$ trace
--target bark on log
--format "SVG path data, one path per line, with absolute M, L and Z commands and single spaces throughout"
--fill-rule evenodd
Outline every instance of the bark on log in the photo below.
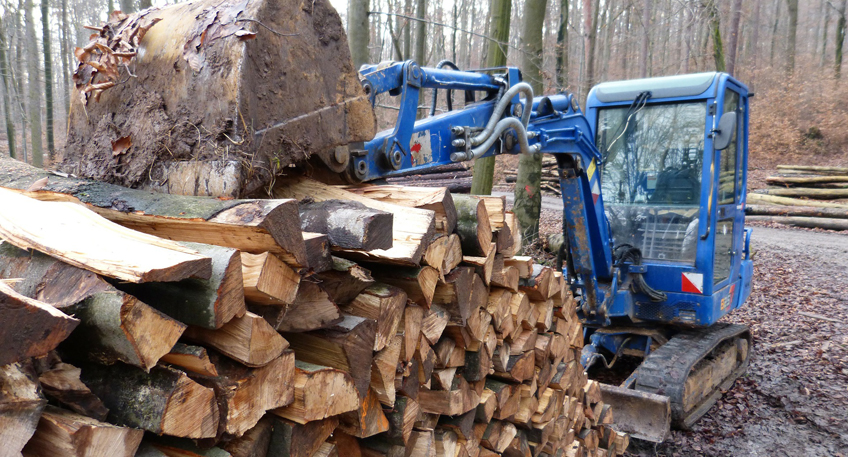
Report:
M 197 374 L 207 376 L 218 376 L 217 369 L 210 359 L 206 348 L 199 346 L 189 345 L 182 343 L 176 343 L 168 354 L 164 355 L 161 359 L 162 362 L 176 366 L 186 371 Z
M 833 199 L 848 198 L 848 189 L 820 189 L 798 188 L 788 188 L 786 189 L 769 189 L 761 190 L 758 192 L 767 195 L 787 197 L 806 197 L 816 199 Z
M 486 256 L 492 239 L 492 232 L 486 207 L 484 201 L 467 195 L 454 195 L 454 200 L 457 210 L 457 232 L 460 237 L 462 248 L 463 255 L 480 256 Z
M 104 403 L 110 410 L 108 418 L 111 423 L 147 430 L 153 433 L 192 438 L 211 438 L 216 436 L 219 419 L 219 413 L 213 390 L 202 386 L 191 380 L 183 372 L 163 367 L 156 367 L 148 373 L 134 367 L 117 364 L 107 367 L 92 365 L 83 367 L 81 379 Z
M 342 318 L 338 306 L 331 300 L 326 292 L 317 284 L 308 280 L 303 280 L 300 285 L 298 294 L 293 304 L 286 307 L 272 306 L 251 306 L 252 310 L 263 317 L 272 327 L 281 332 L 304 332 L 328 327 L 340 322 Z
M 27 196 L 44 201 L 63 201 L 83 204 L 104 218 L 135 230 L 176 241 L 185 241 L 219 245 L 253 253 L 274 252 L 293 266 L 308 266 L 306 250 L 299 226 L 291 221 L 300 220 L 295 200 L 226 200 L 162 194 L 154 192 L 127 188 L 101 182 L 69 177 L 33 167 L 9 158 L 0 158 L 0 187 L 23 191 Z
M 838 183 L 848 183 L 848 176 L 830 176 L 808 177 L 790 177 L 770 176 L 766 178 L 766 183 L 773 185 L 780 185 L 794 187 L 814 187 L 818 185 Z
M 24 296 L 16 292 L 6 282 L 0 282 L 0 349 L 0 365 L 5 365 L 22 361 L 28 358 L 46 354 L 52 350 L 70 334 L 79 325 L 79 320 L 72 318 L 50 305 Z
M 177 282 L 160 282 L 145 284 L 126 284 L 116 283 L 117 287 L 152 305 L 164 313 L 184 323 L 208 329 L 218 329 L 235 317 L 243 316 L 246 310 L 244 296 L 244 285 L 240 252 L 231 248 L 195 243 L 179 243 L 185 247 L 193 250 L 212 260 L 212 270 L 208 279 L 198 279 L 192 278 Z
M 23 451 L 24 457 L 56 456 L 81 457 L 133 457 L 144 435 L 143 430 L 120 427 L 99 421 L 88 417 L 48 405 L 43 412 L 35 433 Z
M 817 217 L 792 217 L 770 216 L 747 216 L 745 220 L 754 221 L 774 222 L 785 225 L 810 228 L 820 228 L 839 231 L 848 230 L 848 220 L 842 219 L 823 218 Z
M 343 306 L 348 304 L 355 298 L 365 289 L 375 283 L 369 271 L 353 262 L 348 260 L 337 257 L 332 258 L 333 265 L 332 269 L 316 274 L 315 277 L 320 283 L 321 287 L 328 295 L 333 302 Z
M 465 193 L 470 191 L 472 181 L 472 177 L 465 177 L 437 180 L 439 179 L 416 179 L 413 177 L 410 178 L 386 180 L 391 184 L 413 187 L 420 187 L 443 188 L 454 193 Z
M 305 178 L 277 180 L 274 190 L 274 195 L 278 198 L 293 198 L 300 199 L 311 198 L 316 201 L 335 200 L 345 200 L 358 201 L 371 208 L 392 213 L 398 220 L 402 220 L 403 224 L 393 224 L 393 244 L 391 249 L 366 252 L 360 251 L 346 251 L 341 256 L 364 260 L 412 266 L 418 265 L 425 250 L 435 232 L 435 215 L 433 211 L 411 208 L 382 202 L 361 196 L 337 187 L 330 186 Z
M 302 236 L 307 254 L 307 263 L 311 271 L 317 273 L 326 271 L 332 268 L 333 265 L 329 241 L 327 235 L 310 232 L 302 232 Z
M 115 224 L 76 204 L 60 202 L 43 202 L 29 198 L 7 189 L 0 189 L 0 235 L 7 241 L 23 249 L 36 249 L 70 264 L 110 277 L 135 283 L 155 281 L 176 281 L 191 277 L 209 277 L 211 266 L 210 259 L 171 241 L 140 233 Z M 125 262 L 127 258 L 133 258 L 133 263 Z
M 340 420 L 336 417 L 301 424 L 272 416 L 271 421 L 273 429 L 268 450 L 268 456 L 303 457 L 312 457 L 336 429 Z
M 326 200 L 318 202 L 301 202 L 299 206 L 302 230 L 307 231 L 327 234 L 331 245 L 339 248 L 352 249 L 358 249 L 368 251 L 379 249 L 386 250 L 392 248 L 393 215 L 387 212 L 371 209 L 358 202 L 335 200 Z
M 34 298 L 74 315 L 80 321 L 80 325 L 62 345 L 72 355 L 107 364 L 119 361 L 148 370 L 172 347 L 185 329 L 185 325 L 157 311 L 134 297 L 119 291 L 95 274 L 75 267 L 43 254 L 20 249 L 8 243 L 0 243 L 0 278 L 21 278 L 14 283 L 14 288 L 23 295 Z
M 746 205 L 745 210 L 746 216 L 783 216 L 806 217 L 832 218 L 835 219 L 848 219 L 848 209 L 834 208 L 804 207 L 798 206 L 792 207 L 764 205 Z
M 848 204 L 828 202 L 824 201 L 808 200 L 760 194 L 754 193 L 749 193 L 747 196 L 747 202 L 751 204 L 770 204 L 792 206 L 805 206 L 818 207 L 837 208 L 848 209 Z
M 398 205 L 435 211 L 435 229 L 438 234 L 452 234 L 456 225 L 456 211 L 451 194 L 447 189 L 443 188 L 400 186 L 396 185 L 368 185 L 366 186 L 350 186 L 345 189 L 362 196 Z
M 340 420 L 339 429 L 348 434 L 360 438 L 366 438 L 389 430 L 389 423 L 387 418 L 383 411 L 377 395 L 373 390 L 369 389 L 367 394 L 356 410 L 344 413 L 339 416 Z
M 842 167 L 807 166 L 795 165 L 778 165 L 777 168 L 781 173 L 798 173 L 813 174 L 836 175 L 848 175 L 848 168 Z
M 69 116 L 69 133 L 61 167 L 65 172 L 123 185 L 160 187 L 171 192 L 181 189 L 196 191 L 217 167 L 197 173 L 177 173 L 193 161 L 215 164 L 229 156 L 245 157 L 234 170 L 242 187 L 235 193 L 245 196 L 269 184 L 278 172 L 313 155 L 331 155 L 336 146 L 372 139 L 375 133 L 375 117 L 351 62 L 348 46 L 339 16 L 328 2 L 320 0 L 305 6 L 297 1 L 240 3 L 205 0 L 139 12 L 124 20 L 122 24 L 111 23 L 108 29 L 120 37 L 123 26 L 138 20 L 149 22 L 162 19 L 148 30 L 138 44 L 146 51 L 134 57 L 131 65 L 136 76 L 101 93 L 97 102 L 79 93 L 72 100 Z M 93 72 L 83 64 L 74 76 L 79 88 L 84 86 Z M 171 184 L 166 182 L 167 177 L 181 174 L 197 181 Z M 289 68 L 311 69 L 305 72 L 286 72 Z
M 421 267 L 392 267 L 375 264 L 365 264 L 371 270 L 372 276 L 379 281 L 400 288 L 406 292 L 407 298 L 428 309 L 432 304 L 436 286 L 439 280 L 439 272 L 435 268 L 427 266 Z
M 15 457 L 19 456 L 20 452 L 36 430 L 41 414 L 47 402 L 41 395 L 36 376 L 30 364 L 13 363 L 8 365 L 0 366 L 0 442 L 2 446 L 0 453 L 5 456 Z

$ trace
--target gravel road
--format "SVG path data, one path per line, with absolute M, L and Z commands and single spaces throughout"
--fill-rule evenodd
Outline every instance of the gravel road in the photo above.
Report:
M 751 327 L 754 335 L 754 349 L 749 370 L 695 426 L 692 431 L 674 431 L 669 440 L 660 445 L 633 440 L 628 456 L 811 456 L 848 457 L 848 234 L 776 227 L 755 226 L 752 241 L 755 267 L 753 291 L 746 304 L 725 319 L 730 322 L 745 324 Z M 558 197 L 544 196 L 541 225 L 543 234 L 560 228 L 562 202 Z M 495 192 L 511 202 L 512 192 Z

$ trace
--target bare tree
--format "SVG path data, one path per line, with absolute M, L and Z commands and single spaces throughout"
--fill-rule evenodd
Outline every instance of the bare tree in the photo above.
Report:
M 54 133 L 54 110 L 52 56 L 51 45 L 51 40 L 49 24 L 49 0 L 41 0 L 42 33 L 44 72 L 46 127 L 46 137 L 47 141 L 48 157 L 52 164 L 55 152 Z
M 560 0 L 560 12 L 559 25 L 557 35 L 556 58 L 556 73 L 557 89 L 564 90 L 568 85 L 568 53 L 569 49 L 568 34 L 569 8 L 569 0 Z
M 640 77 L 644 78 L 648 76 L 648 55 L 650 40 L 651 19 L 652 15 L 652 0 L 645 0 L 645 3 L 643 13 L 642 25 L 643 31 L 640 58 Z
M 370 62 L 369 51 L 369 43 L 370 37 L 368 13 L 369 13 L 369 0 L 350 0 L 348 8 L 348 41 L 354 68 L 358 70 L 363 64 Z
M 0 76 L 2 77 L 3 93 L 3 103 L 7 141 L 10 157 L 16 158 L 16 142 L 14 122 L 9 100 L 11 87 L 8 81 L 9 67 L 6 52 L 7 46 L 6 37 L 6 31 L 2 21 L 2 17 L 0 15 Z
M 27 63 L 28 90 L 29 108 L 30 140 L 32 151 L 32 164 L 37 167 L 43 167 L 42 127 L 41 112 L 41 85 L 39 79 L 39 55 L 35 29 L 36 25 L 33 18 L 33 10 L 34 6 L 32 0 L 25 0 L 25 11 Z
M 843 0 L 841 5 L 838 10 L 837 26 L 836 31 L 835 62 L 834 66 L 835 72 L 835 76 L 838 80 L 841 75 L 841 70 L 843 55 L 843 44 L 845 39 L 846 19 L 846 6 L 848 6 L 848 0 Z
M 786 74 L 791 75 L 794 71 L 795 65 L 796 43 L 798 19 L 798 0 L 786 0 L 789 17 L 789 27 L 787 39 L 787 51 Z
M 739 33 L 741 14 L 742 4 L 742 0 L 733 0 L 731 15 L 731 21 L 728 44 L 727 67 L 727 72 L 732 75 L 735 75 L 735 71 L 739 38 Z

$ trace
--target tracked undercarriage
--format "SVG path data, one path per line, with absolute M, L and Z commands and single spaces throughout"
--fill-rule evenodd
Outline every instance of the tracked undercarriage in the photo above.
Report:
M 720 397 L 748 367 L 752 345 L 751 331 L 747 326 L 720 323 L 706 329 L 692 329 L 679 332 L 658 348 L 654 350 L 621 386 L 601 385 L 604 401 L 614 406 L 616 427 L 638 438 L 658 442 L 663 441 L 670 426 L 680 429 L 688 429 L 710 409 Z

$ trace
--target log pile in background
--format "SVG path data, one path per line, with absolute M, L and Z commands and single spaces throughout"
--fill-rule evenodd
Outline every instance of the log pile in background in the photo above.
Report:
M 542 160 L 543 160 L 541 176 L 541 189 L 545 192 L 549 192 L 560 197 L 561 194 L 560 185 L 560 181 L 558 173 L 558 167 L 555 159 L 551 156 L 545 155 Z M 510 183 L 515 183 L 517 179 L 517 170 L 506 170 L 504 173 L 505 182 Z
M 447 189 L 451 192 L 461 193 L 470 191 L 472 179 L 472 170 L 462 163 L 454 163 L 431 168 L 425 173 L 412 171 L 388 178 L 385 180 L 392 185 L 420 187 L 442 187 Z
M 206 218 L 180 219 L 190 237 L 168 229 L 169 242 L 141 234 L 132 240 L 192 257 L 192 267 L 153 265 L 128 257 L 122 266 L 103 263 L 103 244 L 84 224 L 96 225 L 107 232 L 126 234 L 125 229 L 85 209 L 57 188 L 18 180 L 12 187 L 38 199 L 61 200 L 63 226 L 79 228 L 64 235 L 74 238 L 73 257 L 63 256 L 64 241 L 44 236 L 37 245 L 26 243 L 29 223 L 4 208 L 0 256 L 0 338 L 4 342 L 0 375 L 0 455 L 140 456 L 546 456 L 621 455 L 629 438 L 612 430 L 613 411 L 601 401 L 598 384 L 587 379 L 579 363 L 583 332 L 562 274 L 516 254 L 520 248 L 512 214 L 504 211 L 503 198 L 455 196 L 443 190 L 375 186 L 341 189 L 298 178 L 277 184 L 277 193 L 297 197 L 308 191 L 310 218 L 326 222 L 327 212 L 346 205 L 364 222 L 350 232 L 323 237 L 335 256 L 324 250 L 294 257 L 304 246 L 235 249 L 197 242 Z M 126 282 L 126 278 L 143 278 L 150 271 L 182 274 L 173 281 Z M 27 317 L 21 310 L 41 316 L 37 333 L 19 333 Z M 132 220 L 146 217 L 145 231 L 157 233 L 159 218 L 141 213 Z M 88 205 L 120 223 L 117 210 Z M 371 241 L 385 248 L 385 238 L 393 241 L 388 249 L 363 250 Z M 37 214 L 45 222 L 56 214 L 47 207 Z M 162 201 L 187 202 L 186 197 L 162 196 Z M 221 230 L 250 223 L 231 220 Z M 123 239 L 115 238 L 112 247 L 121 253 Z M 296 210 L 287 224 L 301 225 Z M 308 226 L 333 231 L 333 223 Z M 266 205 L 287 205 L 286 200 L 269 200 Z M 225 237 L 209 235 L 209 242 L 220 243 Z
M 819 228 L 834 230 L 848 230 L 848 168 L 812 166 L 800 166 L 778 165 L 779 176 L 770 176 L 766 180 L 770 187 L 747 194 L 747 199 L 746 216 L 748 220 L 773 222 L 800 227 Z

